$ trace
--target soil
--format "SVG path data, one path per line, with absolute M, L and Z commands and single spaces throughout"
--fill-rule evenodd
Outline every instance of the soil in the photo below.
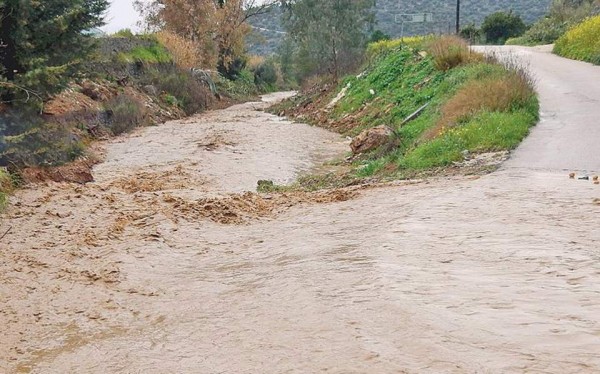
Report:
M 94 182 L 86 184 L 44 182 L 16 193 L 0 227 L 0 270 L 0 372 L 15 373 L 205 373 L 279 373 L 283 372 L 384 373 L 473 373 L 478 372 L 591 373 L 600 371 L 600 263 L 598 256 L 600 187 L 589 181 L 570 179 L 567 173 L 504 168 L 488 176 L 452 177 L 318 191 L 258 194 L 254 192 L 259 179 L 286 184 L 328 160 L 342 158 L 348 150 L 347 140 L 323 129 L 295 123 L 261 112 L 268 104 L 289 94 L 265 96 L 265 103 L 249 103 L 138 131 L 106 143 L 105 160 L 93 169 Z

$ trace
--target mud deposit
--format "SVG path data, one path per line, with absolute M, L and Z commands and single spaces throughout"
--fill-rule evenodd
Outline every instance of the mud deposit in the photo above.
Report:
M 95 182 L 84 186 L 52 183 L 19 192 L 2 220 L 0 234 L 13 227 L 0 243 L 0 372 L 15 373 L 444 373 L 592 373 L 600 371 L 600 225 L 599 186 L 567 178 L 566 174 L 505 169 L 483 178 L 455 178 L 369 189 L 267 195 L 252 193 L 261 178 L 284 184 L 318 163 L 342 155 L 347 146 L 337 135 L 301 124 L 293 124 L 259 111 L 266 103 L 251 103 L 148 129 L 108 145 L 107 160 L 94 169 Z

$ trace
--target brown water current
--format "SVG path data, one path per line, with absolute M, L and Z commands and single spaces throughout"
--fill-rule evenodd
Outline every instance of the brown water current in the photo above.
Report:
M 572 180 L 563 172 L 506 168 L 485 177 L 442 178 L 363 189 L 330 191 L 314 194 L 262 195 L 248 194 L 262 178 L 287 183 L 321 162 L 343 156 L 348 144 L 340 136 L 315 127 L 289 122 L 260 111 L 267 103 L 250 103 L 139 131 L 107 145 L 107 160 L 95 169 L 96 182 L 87 185 L 51 184 L 19 191 L 2 220 L 0 231 L 13 227 L 0 244 L 0 372 L 19 373 L 600 373 L 600 229 L 600 187 L 587 181 Z M 285 96 L 281 94 L 265 98 L 272 101 Z

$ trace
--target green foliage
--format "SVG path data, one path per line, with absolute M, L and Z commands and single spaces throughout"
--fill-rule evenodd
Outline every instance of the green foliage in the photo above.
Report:
M 557 41 L 554 48 L 554 52 L 559 55 L 570 58 L 589 62 L 600 65 L 600 16 L 596 16 L 588 19 L 572 28 Z
M 135 128 L 141 126 L 146 125 L 148 121 L 146 109 L 142 103 L 137 99 L 125 94 L 121 94 L 105 103 L 104 106 L 107 116 L 108 127 L 114 135 L 118 135 L 130 131 Z
M 481 27 L 481 31 L 485 37 L 487 42 L 493 44 L 504 44 L 507 39 L 520 36 L 527 30 L 526 26 L 520 16 L 511 12 L 497 12 L 486 17 Z
M 137 47 L 128 52 L 121 53 L 118 57 L 120 61 L 125 63 L 140 62 L 148 64 L 164 64 L 172 62 L 172 57 L 168 51 L 160 44 L 156 43 L 148 46 L 142 47 Z
M 333 0 L 329 1 L 315 0 L 301 0 L 288 3 L 285 8 L 283 24 L 287 31 L 291 42 L 295 48 L 296 71 L 300 80 L 316 74 L 328 74 L 337 79 L 340 74 L 359 64 L 368 38 L 368 32 L 374 21 L 372 9 L 373 0 Z
M 259 92 L 254 80 L 254 74 L 249 70 L 245 69 L 240 72 L 238 79 L 234 80 L 230 80 L 224 77 L 220 77 L 216 82 L 219 91 L 226 92 L 228 95 L 237 100 L 242 100 L 257 95 Z
M 5 102 L 25 102 L 32 92 L 37 93 L 29 99 L 41 100 L 63 89 L 69 78 L 76 74 L 80 64 L 92 50 L 94 45 L 92 36 L 84 31 L 103 25 L 103 16 L 108 4 L 108 0 L 47 0 L 43 1 L 27 0 L 5 0 L 0 3 L 0 39 L 3 45 L 0 51 L 0 82 L 9 82 L 1 87 L 0 94 Z
M 140 79 L 140 84 L 145 85 L 152 85 L 156 87 L 160 93 L 170 95 L 174 97 L 177 104 L 188 116 L 205 110 L 213 100 L 213 96 L 208 87 L 200 81 L 194 78 L 190 73 L 171 64 L 162 65 L 158 64 L 145 69 Z
M 83 147 L 80 141 L 72 134 L 67 126 L 53 122 L 45 122 L 38 112 L 27 108 L 9 109 L 0 119 L 6 126 L 6 130 L 0 140 L 0 165 L 18 167 L 40 165 L 59 165 L 77 158 L 83 153 Z
M 427 44 L 431 42 L 435 37 L 431 35 L 426 36 L 406 37 L 405 38 L 397 39 L 383 40 L 376 42 L 371 43 L 367 46 L 367 50 L 366 54 L 369 60 L 380 57 L 381 55 L 386 54 L 392 52 L 396 50 L 400 47 L 405 46 L 411 47 L 417 49 L 422 49 Z
M 384 40 L 390 40 L 391 38 L 391 36 L 387 34 L 380 30 L 375 30 L 371 35 L 369 41 L 369 43 L 375 43 Z
M 273 61 L 271 60 L 267 60 L 259 65 L 254 72 L 254 81 L 257 86 L 267 88 L 271 87 L 275 87 L 278 80 L 277 69 Z
M 483 40 L 483 35 L 481 29 L 477 27 L 474 23 L 471 23 L 461 28 L 460 33 L 460 37 L 461 37 L 466 40 L 467 40 L 472 44 L 477 44 L 482 42 Z
M 127 28 L 123 29 L 122 29 L 111 35 L 112 37 L 123 38 L 134 38 L 135 36 L 131 29 Z

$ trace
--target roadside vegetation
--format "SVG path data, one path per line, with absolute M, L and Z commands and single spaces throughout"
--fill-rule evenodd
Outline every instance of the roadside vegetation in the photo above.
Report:
M 554 52 L 561 56 L 573 59 L 590 62 L 600 66 L 600 16 L 596 16 L 588 19 L 572 28 L 556 41 Z
M 554 0 L 547 15 L 530 26 L 522 36 L 511 38 L 506 41 L 506 45 L 521 45 L 532 46 L 537 45 L 552 44 L 565 34 L 568 30 L 594 14 L 600 13 L 600 2 L 596 0 Z
M 358 75 L 349 75 L 338 84 L 330 84 L 327 96 L 322 96 L 321 89 L 314 89 L 305 96 L 300 96 L 275 108 L 275 112 L 283 112 L 356 138 L 368 133 L 370 129 L 383 127 L 389 129 L 389 137 L 384 143 L 364 153 L 354 154 L 352 158 L 353 174 L 357 178 L 374 177 L 410 177 L 424 172 L 450 167 L 484 153 L 505 151 L 515 148 L 538 120 L 538 101 L 533 87 L 534 83 L 525 68 L 513 61 L 503 65 L 495 59 L 471 52 L 465 40 L 453 36 L 413 38 L 401 43 L 397 40 L 383 41 L 369 45 L 366 68 Z M 421 108 L 419 116 L 412 115 Z

